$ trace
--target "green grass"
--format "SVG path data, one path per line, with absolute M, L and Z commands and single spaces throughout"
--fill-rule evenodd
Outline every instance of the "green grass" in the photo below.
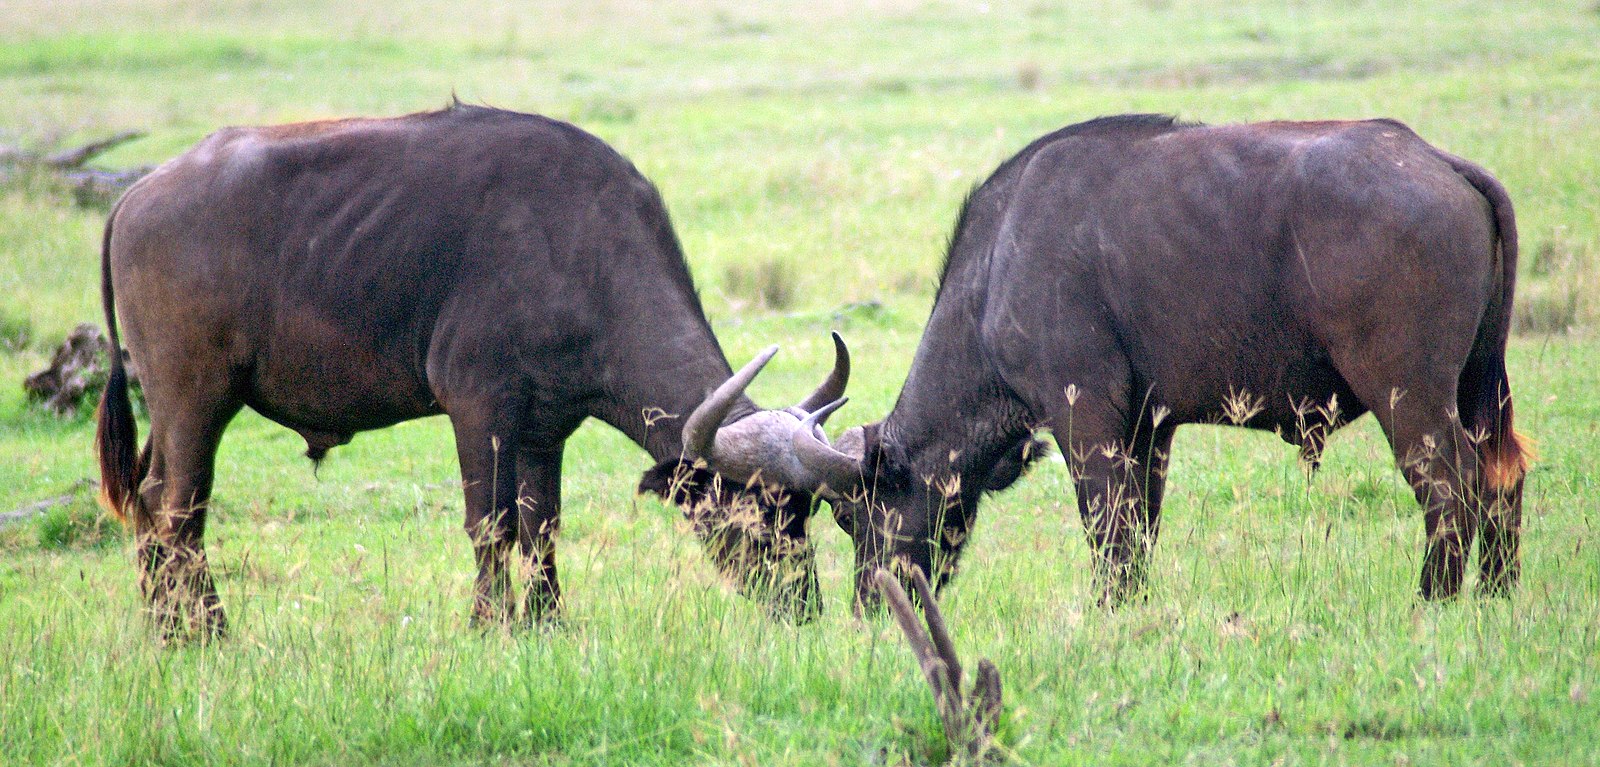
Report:
M 964 190 L 1035 135 L 1068 122 L 1115 111 L 1161 111 L 1205 121 L 1388 115 L 1496 172 L 1516 200 L 1524 245 L 1521 294 L 1533 315 L 1510 352 L 1520 428 L 1539 439 L 1541 458 L 1528 482 L 1524 587 L 1508 602 L 1416 603 L 1422 521 L 1369 418 L 1337 436 L 1312 480 L 1274 436 L 1195 426 L 1180 431 L 1149 601 L 1111 614 L 1094 608 L 1085 547 L 1063 467 L 1053 461 L 984 507 L 962 577 L 944 604 L 965 655 L 992 657 L 1008 685 L 1001 743 L 1023 764 L 1600 764 L 1600 559 L 1592 459 L 1600 450 L 1599 280 L 1600 12 L 1589 3 L 1267 4 L 1164 0 L 1094 4 L 724 3 L 322 3 L 21 3 L 0 18 L 0 143 L 63 144 L 137 127 L 151 134 L 106 156 L 111 166 L 163 160 L 220 125 L 431 109 L 459 96 L 570 119 L 614 143 L 662 187 L 718 333 L 736 363 L 773 340 L 785 347 L 753 392 L 764 403 L 794 401 L 825 372 L 830 327 L 843 330 L 858 360 L 844 424 L 876 418 L 890 409 L 922 327 L 946 236 Z M 947 757 L 930 699 L 895 629 L 848 615 L 849 542 L 823 514 L 814 523 L 827 602 L 823 620 L 801 628 L 773 623 L 719 580 L 673 508 L 629 492 L 649 461 L 613 431 L 588 425 L 569 444 L 560 555 L 570 616 L 562 632 L 482 636 L 466 626 L 471 567 L 448 428 L 439 418 L 360 436 L 313 474 L 296 436 L 247 412 L 224 441 L 208 549 L 236 631 L 220 646 L 160 648 L 144 623 L 127 539 L 96 524 L 78 482 L 92 475 L 91 422 L 43 416 L 10 384 L 0 386 L 0 512 L 78 491 L 42 518 L 0 528 L 0 764 L 923 764 Z M 19 382 L 78 321 L 98 322 L 98 213 L 77 211 L 41 184 L 0 189 L 0 336 L 29 338 L 19 351 L 0 344 L 0 381 Z

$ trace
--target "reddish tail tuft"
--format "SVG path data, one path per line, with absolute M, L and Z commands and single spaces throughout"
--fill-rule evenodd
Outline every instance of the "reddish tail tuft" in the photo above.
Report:
M 98 424 L 96 442 L 101 478 L 99 503 L 120 520 L 126 522 L 128 517 L 127 508 L 136 501 L 138 486 L 142 479 L 137 453 L 137 428 L 128 394 L 127 375 L 119 360 L 113 363 L 109 379 L 97 411 Z
M 1531 462 L 1537 458 L 1532 439 L 1509 429 L 1501 438 L 1485 446 L 1482 471 L 1486 489 L 1498 492 L 1509 492 L 1521 482 L 1527 471 Z

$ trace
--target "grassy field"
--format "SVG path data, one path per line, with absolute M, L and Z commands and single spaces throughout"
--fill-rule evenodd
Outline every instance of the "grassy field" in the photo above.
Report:
M 827 330 L 842 330 L 858 358 L 845 424 L 875 419 L 891 406 L 925 319 L 945 239 L 964 190 L 1034 136 L 1066 123 L 1117 111 L 1162 111 L 1201 121 L 1390 116 L 1496 172 L 1516 200 L 1524 245 L 1518 328 L 1509 359 L 1521 429 L 1539 440 L 1541 458 L 1528 481 L 1524 587 L 1509 601 L 1417 604 L 1422 519 L 1369 418 L 1336 437 L 1314 479 L 1274 436 L 1200 426 L 1180 430 L 1150 600 L 1113 614 L 1094 608 L 1086 549 L 1063 465 L 1050 463 L 984 507 L 966 568 L 944 605 L 965 655 L 992 657 L 1008 684 L 1001 745 L 1022 764 L 1600 764 L 1600 543 L 1593 458 L 1600 450 L 1600 9 L 1591 2 L 1264 3 L 1164 0 L 1088 4 L 616 2 L 133 2 L 0 3 L 0 145 L 60 146 L 131 128 L 151 133 L 104 158 L 110 167 L 162 161 L 220 125 L 429 110 L 459 97 L 569 119 L 615 144 L 663 189 L 718 334 L 736 364 L 774 340 L 785 348 L 752 393 L 764 403 L 788 402 L 806 392 L 828 365 Z M 648 458 L 612 430 L 587 425 L 568 446 L 561 556 L 569 615 L 564 631 L 510 636 L 467 627 L 471 566 L 448 427 L 440 418 L 359 436 L 313 475 L 296 435 L 247 412 L 224 442 L 208 547 L 235 632 L 218 646 L 160 648 L 145 626 L 126 533 L 97 517 L 90 496 L 92 422 L 42 415 L 16 385 L 78 321 L 100 322 L 97 245 L 104 212 L 80 211 L 46 183 L 0 185 L 0 382 L 0 468 L 0 512 L 75 492 L 43 518 L 0 528 L 0 764 L 929 764 L 947 758 L 934 707 L 893 626 L 849 617 L 849 542 L 824 513 L 814 523 L 827 601 L 824 619 L 801 628 L 775 623 L 720 582 L 672 507 L 630 493 Z

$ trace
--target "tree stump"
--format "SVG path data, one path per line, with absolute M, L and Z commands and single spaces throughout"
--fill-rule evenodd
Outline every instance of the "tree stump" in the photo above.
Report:
M 58 416 L 66 416 L 77 412 L 86 396 L 99 393 L 108 376 L 111 345 L 97 326 L 86 323 L 77 326 L 56 351 L 48 367 L 27 377 L 23 385 L 30 399 L 38 402 Z M 123 352 L 130 382 L 138 382 L 137 374 L 125 352 Z

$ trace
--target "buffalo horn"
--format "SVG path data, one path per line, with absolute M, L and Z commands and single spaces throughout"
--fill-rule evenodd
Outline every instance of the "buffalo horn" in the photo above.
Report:
M 801 420 L 798 429 L 810 431 L 814 433 L 820 433 L 820 425 L 826 420 L 828 416 L 848 402 L 848 398 L 841 397 L 807 413 Z
M 815 424 L 845 402 L 841 399 L 822 408 L 808 416 L 793 433 L 792 440 L 795 457 L 812 477 L 836 492 L 844 492 L 860 484 L 861 462 L 850 456 L 835 449 L 818 438 L 815 433 Z
M 834 368 L 824 383 L 796 407 L 805 413 L 810 413 L 843 397 L 850 375 L 850 356 L 844 341 L 838 332 L 832 332 L 832 338 L 836 352 Z
M 773 344 L 759 354 L 709 395 L 686 419 L 682 435 L 685 455 L 692 458 L 710 458 L 717 431 L 725 417 L 755 377 L 777 352 L 779 347 Z

